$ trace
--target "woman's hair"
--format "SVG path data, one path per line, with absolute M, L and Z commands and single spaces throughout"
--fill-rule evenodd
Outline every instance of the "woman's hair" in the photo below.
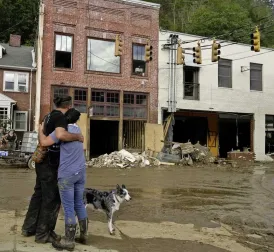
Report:
M 79 120 L 81 113 L 77 110 L 74 108 L 72 108 L 68 110 L 65 114 L 66 118 L 67 118 L 68 124 L 72 124 L 77 122 Z
M 66 96 L 64 97 L 58 97 L 54 98 L 53 103 L 54 101 L 55 106 L 58 108 L 69 108 L 67 107 L 71 106 L 72 102 L 72 98 L 70 96 Z

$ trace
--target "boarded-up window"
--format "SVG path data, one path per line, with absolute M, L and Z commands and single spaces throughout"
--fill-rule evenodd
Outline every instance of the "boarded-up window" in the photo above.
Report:
M 227 59 L 220 59 L 218 63 L 218 86 L 221 87 L 232 88 L 232 61 Z
M 250 90 L 261 91 L 263 90 L 262 85 L 262 64 L 260 64 L 250 63 Z
M 128 93 L 124 93 L 124 101 L 123 110 L 124 110 L 123 114 L 125 118 L 136 119 L 147 119 L 147 98 L 148 98 L 146 94 L 140 94 Z

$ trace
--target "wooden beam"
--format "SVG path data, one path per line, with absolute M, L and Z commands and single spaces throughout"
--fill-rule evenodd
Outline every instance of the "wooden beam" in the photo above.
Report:
M 91 105 L 91 89 L 89 88 L 88 87 L 87 103 L 87 125 L 86 130 L 87 130 L 86 134 L 87 138 L 87 144 L 86 157 L 89 161 L 90 159 L 90 125 L 91 121 L 89 115 L 89 109 Z
M 119 124 L 118 141 L 118 148 L 119 150 L 123 149 L 123 99 L 124 93 L 123 95 L 123 90 L 121 90 L 120 93 L 120 117 Z

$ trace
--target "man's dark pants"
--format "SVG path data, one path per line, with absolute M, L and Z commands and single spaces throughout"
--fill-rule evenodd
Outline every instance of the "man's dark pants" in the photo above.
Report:
M 22 230 L 26 231 L 30 233 L 36 234 L 35 241 L 42 241 L 46 242 L 48 239 L 50 234 L 55 228 L 60 207 L 61 203 L 58 189 L 57 180 L 58 165 L 49 165 L 49 159 L 47 156 L 42 163 L 36 165 L 36 175 L 37 175 L 35 188 L 34 189 L 34 193 L 32 196 L 27 214 L 23 225 Z

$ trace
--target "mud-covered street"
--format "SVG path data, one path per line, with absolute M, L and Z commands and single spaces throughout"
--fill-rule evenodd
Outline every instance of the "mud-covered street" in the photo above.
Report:
M 78 251 L 90 251 L 149 252 L 174 251 L 212 252 L 233 251 L 238 252 L 261 251 L 274 251 L 274 165 L 259 165 L 254 167 L 233 169 L 222 167 L 195 167 L 191 168 L 181 167 L 138 168 L 124 170 L 105 168 L 87 170 L 87 186 L 103 190 L 115 189 L 116 184 L 125 184 L 132 198 L 132 202 L 124 203 L 119 211 L 115 213 L 115 220 L 116 232 L 115 236 L 109 236 L 107 227 L 105 214 L 89 211 L 90 224 L 89 237 L 89 247 L 77 245 Z M 1 169 L 0 174 L 0 221 L 1 225 L 0 246 L 0 251 L 54 251 L 51 245 L 39 245 L 34 243 L 34 238 L 25 238 L 20 235 L 21 227 L 35 181 L 35 172 L 29 170 L 15 169 Z M 64 233 L 62 212 L 61 211 L 57 231 Z

